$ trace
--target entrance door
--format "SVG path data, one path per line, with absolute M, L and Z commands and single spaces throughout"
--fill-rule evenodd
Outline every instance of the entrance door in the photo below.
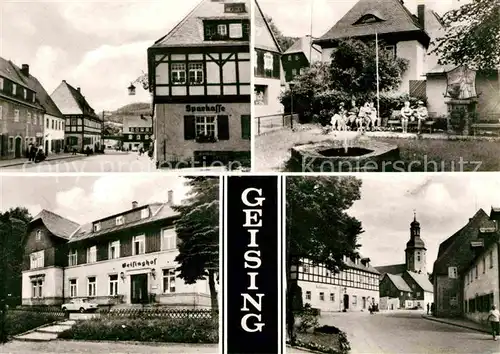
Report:
M 137 275 L 131 275 L 131 303 L 140 303 L 144 304 L 149 302 L 148 295 L 148 274 L 139 274 Z
M 45 142 L 45 153 L 48 154 L 49 150 L 49 142 L 47 139 Z
M 19 158 L 22 157 L 22 153 L 21 148 L 22 141 L 21 137 L 16 137 L 15 140 L 15 158 Z
M 349 296 L 348 294 L 344 294 L 343 302 L 344 306 L 344 310 L 348 310 L 349 308 Z
M 366 297 L 362 297 L 363 310 L 364 309 L 366 309 Z

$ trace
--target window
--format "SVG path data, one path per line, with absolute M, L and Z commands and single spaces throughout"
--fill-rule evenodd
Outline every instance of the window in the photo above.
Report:
M 230 24 L 229 27 L 229 37 L 232 38 L 242 38 L 243 36 L 243 27 L 241 23 L 237 23 L 235 24 Z
M 478 266 L 476 263 L 475 268 L 475 277 L 477 280 L 478 276 Z
M 396 56 L 396 47 L 393 45 L 388 45 L 390 46 L 385 46 L 384 49 L 385 53 L 388 55 L 390 59 L 394 59 Z
M 482 273 L 485 274 L 486 266 L 486 260 L 484 256 L 482 259 L 481 266 L 482 264 Z
M 124 217 L 122 216 L 118 216 L 117 218 L 116 216 L 115 223 L 117 226 L 125 224 L 124 223 Z
M 95 263 L 96 261 L 97 256 L 96 258 L 97 251 L 96 246 L 92 246 L 87 249 L 87 263 Z
M 16 109 L 14 111 L 14 120 L 15 122 L 19 122 L 19 111 L 20 110 Z
M 311 300 L 311 291 L 306 291 L 305 298 L 307 300 Z
M 32 298 L 42 298 L 43 296 L 43 279 L 37 279 L 31 281 L 32 287 Z
M 76 297 L 77 295 L 77 279 L 71 279 L 69 280 L 70 290 L 70 297 Z
M 114 296 L 118 295 L 118 275 L 116 274 L 112 275 L 109 275 L 109 294 L 110 296 Z
M 320 301 L 324 301 L 324 294 L 325 293 L 321 292 L 320 291 L 319 296 Z
M 133 136 L 131 133 L 129 136 L 129 140 L 133 140 Z
M 87 295 L 90 297 L 95 297 L 96 295 L 96 277 L 89 277 L 87 278 L 87 282 L 88 286 L 87 287 L 88 291 Z
M 143 235 L 139 235 L 141 236 L 134 236 L 133 239 L 132 247 L 133 249 L 133 255 L 145 254 L 145 236 Z
M 33 93 L 32 100 L 33 103 L 35 103 L 36 99 L 36 93 Z
M 23 91 L 23 97 L 26 101 L 27 97 L 27 92 L 28 94 L 27 89 L 24 88 Z
M 330 293 L 330 301 L 333 302 L 335 301 L 335 294 L 334 293 Z
M 215 131 L 216 133 L 216 120 L 214 116 L 197 116 L 196 119 L 196 136 L 204 135 L 207 136 L 216 136 Z
M 353 298 L 352 304 L 354 305 L 357 305 L 357 296 L 355 295 L 354 294 L 352 298 Z
M 177 245 L 176 240 L 176 233 L 174 228 L 168 228 L 166 229 L 162 229 L 162 233 L 161 248 L 163 250 L 167 250 L 176 249 Z
M 203 78 L 203 64 L 201 63 L 189 63 L 188 65 L 189 83 L 192 84 L 202 84 L 204 79 Z
M 264 55 L 264 69 L 267 70 L 273 70 L 273 56 L 271 53 L 267 52 Z
M 220 36 L 227 36 L 227 25 L 223 24 L 219 24 L 217 27 L 217 34 Z
M 97 232 L 101 230 L 101 225 L 100 223 L 96 223 L 93 228 L 94 232 Z
M 36 240 L 39 241 L 41 240 L 42 236 L 42 232 L 41 230 L 37 230 L 36 233 Z
M 166 293 L 175 293 L 175 269 L 171 268 L 173 269 L 164 269 L 163 272 L 163 292 Z
M 420 292 L 416 292 L 416 296 L 419 297 L 421 296 L 421 293 Z
M 304 264 L 303 267 L 303 272 L 305 273 L 309 273 L 310 271 L 310 269 L 308 265 Z
M 3 106 L 0 105 L 0 121 L 3 117 L 2 118 L 3 115 Z
M 54 129 L 55 129 L 55 121 L 53 118 L 51 121 L 51 128 Z
M 493 253 L 491 250 L 488 256 L 489 260 L 489 268 L 493 268 Z
M 149 218 L 150 214 L 149 208 L 145 208 L 141 210 L 141 219 Z
M 449 267 L 448 270 L 448 274 L 449 278 L 454 279 L 456 279 L 458 276 L 457 267 Z
M 294 69 L 292 69 L 292 75 L 294 78 L 297 74 L 297 71 L 294 67 Z
M 250 115 L 242 115 L 241 118 L 241 129 L 242 139 L 244 139 L 249 140 L 251 136 L 251 122 Z
M 186 68 L 184 63 L 172 63 L 171 66 L 171 79 L 173 84 L 185 84 L 186 82 Z
M 0 77 L 0 90 L 3 90 L 4 88 L 4 79 Z
M 40 251 L 31 253 L 30 258 L 30 269 L 43 268 L 44 266 L 44 251 L 42 250 Z
M 12 94 L 15 96 L 17 92 L 17 85 L 13 83 L 12 86 Z
M 109 244 L 109 248 L 108 257 L 110 259 L 116 259 L 120 257 L 120 242 L 118 241 L 114 241 Z
M 257 69 L 258 67 L 258 60 L 259 56 L 257 51 L 253 50 L 254 56 L 254 69 Z
M 71 266 L 77 265 L 77 251 L 75 250 L 70 250 L 69 254 L 68 255 L 68 265 Z
M 28 112 L 27 115 L 27 123 L 30 124 L 31 124 L 31 113 Z
M 34 114 L 33 119 L 33 125 L 37 125 L 37 116 L 38 115 Z
M 267 105 L 267 86 L 265 85 L 254 85 L 254 89 L 255 97 L 254 104 L 257 105 Z
M 245 13 L 246 11 L 245 4 L 243 3 L 228 3 L 224 4 L 224 12 L 227 13 Z

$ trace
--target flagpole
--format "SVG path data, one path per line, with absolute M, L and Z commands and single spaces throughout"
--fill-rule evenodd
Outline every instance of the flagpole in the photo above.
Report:
M 310 46 L 309 50 L 310 52 L 309 59 L 311 65 L 312 63 L 312 41 L 313 23 L 313 10 L 314 0 L 311 0 L 311 5 L 310 22 Z
M 379 33 L 375 32 L 376 46 L 376 75 L 377 95 L 377 120 L 381 119 L 380 118 L 380 103 L 379 80 L 379 57 L 378 38 L 378 34 Z

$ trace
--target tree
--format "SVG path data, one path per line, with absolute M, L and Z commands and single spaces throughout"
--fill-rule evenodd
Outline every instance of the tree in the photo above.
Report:
M 179 254 L 175 260 L 181 265 L 176 269 L 180 272 L 179 276 L 188 284 L 193 284 L 199 280 L 208 280 L 211 298 L 212 311 L 216 312 L 218 308 L 218 299 L 215 283 L 218 279 L 219 267 L 219 179 L 214 177 L 188 177 L 186 184 L 191 188 L 186 202 L 172 208 L 180 214 L 180 219 L 174 224 L 179 241 Z
M 363 232 L 361 222 L 346 212 L 360 196 L 361 180 L 351 177 L 324 177 L 326 176 L 287 177 L 286 195 L 287 199 L 287 250 L 287 301 L 289 305 L 287 311 L 288 327 L 291 340 L 294 341 L 293 327 L 295 322 L 292 304 L 297 303 L 296 299 L 297 285 L 295 281 L 291 281 L 291 270 L 292 266 L 298 267 L 301 258 L 306 258 L 315 264 L 323 264 L 329 271 L 338 272 L 346 267 L 343 261 L 344 256 L 352 257 L 357 255 L 357 250 L 360 246 L 357 242 L 359 235 Z
M 496 69 L 500 64 L 500 3 L 496 0 L 473 0 L 471 3 L 465 4 L 459 8 L 447 12 L 442 19 L 444 26 L 445 32 L 444 36 L 436 39 L 433 43 L 435 47 L 432 52 L 440 55 L 439 63 L 443 65 L 447 64 L 462 65 L 467 65 L 472 68 L 479 69 Z
M 368 42 L 352 39 L 348 39 L 339 41 L 338 45 L 332 53 L 331 58 L 330 70 L 331 78 L 330 84 L 332 88 L 339 89 L 351 95 L 355 98 L 363 98 L 368 94 L 376 92 L 377 82 L 376 45 L 374 41 Z M 392 58 L 384 50 L 379 50 L 378 70 L 379 78 L 379 91 L 389 91 L 397 88 L 401 82 L 402 75 L 408 66 L 408 61 L 400 58 Z M 380 42 L 378 47 L 383 47 Z
M 273 19 L 269 16 L 265 16 L 267 22 L 282 51 L 285 51 L 293 45 L 299 38 L 295 37 L 290 37 L 283 35 L 283 34 L 276 25 L 273 21 Z

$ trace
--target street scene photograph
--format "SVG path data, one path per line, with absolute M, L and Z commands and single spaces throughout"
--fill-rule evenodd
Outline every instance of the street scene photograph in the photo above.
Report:
M 113 1 L 99 3 L 89 0 L 74 2 L 29 2 L 5 1 L 0 4 L 2 43 L 0 50 L 0 171 L 13 172 L 149 172 L 159 170 L 211 171 L 246 170 L 250 169 L 250 30 L 250 0 L 188 0 L 174 4 L 152 0 L 124 3 Z
M 454 174 L 426 176 L 422 174 L 366 174 L 361 177 L 349 176 L 286 176 L 286 309 L 288 353 L 320 352 L 325 353 L 499 353 L 500 243 L 499 219 L 500 181 L 498 174 Z M 380 202 L 381 194 L 384 199 L 383 208 Z
M 219 177 L 177 177 L 158 174 L 137 176 L 114 174 L 100 177 L 38 176 L 0 176 L 1 196 L 0 215 L 0 353 L 216 353 L 219 341 L 219 304 L 222 298 L 219 277 Z
M 256 53 L 254 98 L 255 172 L 444 172 L 499 171 L 500 83 L 500 4 L 493 0 L 298 0 L 293 2 L 282 0 L 256 0 L 255 15 L 255 47 Z

